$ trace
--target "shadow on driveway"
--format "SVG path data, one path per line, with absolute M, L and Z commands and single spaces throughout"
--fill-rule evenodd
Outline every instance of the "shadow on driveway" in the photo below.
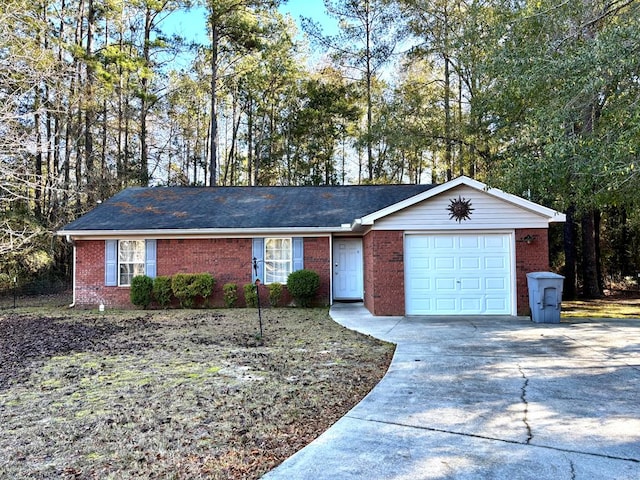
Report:
M 537 324 L 520 317 L 405 318 L 401 317 L 372 317 L 361 304 L 335 305 L 331 311 L 332 317 L 344 326 L 397 344 L 394 359 L 384 379 L 357 406 L 318 439 L 263 478 L 268 479 L 485 479 L 640 479 L 640 320 L 598 320 L 556 324 Z

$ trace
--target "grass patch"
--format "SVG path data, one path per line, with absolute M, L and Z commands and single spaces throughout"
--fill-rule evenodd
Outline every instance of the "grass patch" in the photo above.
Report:
M 0 478 L 51 478 L 145 478 L 206 479 L 258 478 L 311 441 L 357 403 L 384 375 L 393 351 L 392 346 L 347 330 L 331 321 L 326 310 L 270 309 L 265 311 L 265 337 L 257 337 L 257 315 L 253 309 L 232 310 L 94 313 L 32 309 L 28 311 L 0 313 Z
M 640 299 L 636 298 L 616 297 L 605 297 L 601 299 L 589 300 L 563 301 L 561 317 L 564 318 L 640 318 Z

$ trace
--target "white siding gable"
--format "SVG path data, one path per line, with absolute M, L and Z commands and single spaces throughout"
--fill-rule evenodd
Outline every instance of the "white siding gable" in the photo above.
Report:
M 475 230 L 529 228 L 548 228 L 550 218 L 509 202 L 480 190 L 464 185 L 460 185 L 421 202 L 376 220 L 373 225 L 373 230 Z M 458 199 L 458 196 L 471 202 L 472 211 L 469 219 L 460 222 L 451 218 L 448 208 L 452 199 Z

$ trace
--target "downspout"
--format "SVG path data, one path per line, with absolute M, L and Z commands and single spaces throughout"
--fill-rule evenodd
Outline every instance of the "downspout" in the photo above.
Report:
M 72 243 L 73 253 L 73 257 L 72 264 L 73 262 L 72 273 L 72 303 L 67 308 L 74 308 L 76 304 L 76 247 L 75 243 L 68 234 L 66 237 L 67 242 Z

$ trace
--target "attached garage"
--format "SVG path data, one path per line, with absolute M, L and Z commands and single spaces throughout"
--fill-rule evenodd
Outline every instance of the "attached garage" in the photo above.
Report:
M 563 214 L 465 177 L 460 177 L 364 217 L 358 223 L 363 231 L 364 254 L 364 301 L 369 310 L 378 315 L 527 315 L 528 309 L 527 272 L 549 270 L 548 228 L 550 223 L 565 221 Z
M 513 298 L 511 286 L 513 282 L 514 273 L 513 248 L 513 235 L 508 233 L 439 233 L 437 234 L 406 234 L 404 243 L 405 257 L 405 309 L 407 315 L 508 315 L 512 313 Z

